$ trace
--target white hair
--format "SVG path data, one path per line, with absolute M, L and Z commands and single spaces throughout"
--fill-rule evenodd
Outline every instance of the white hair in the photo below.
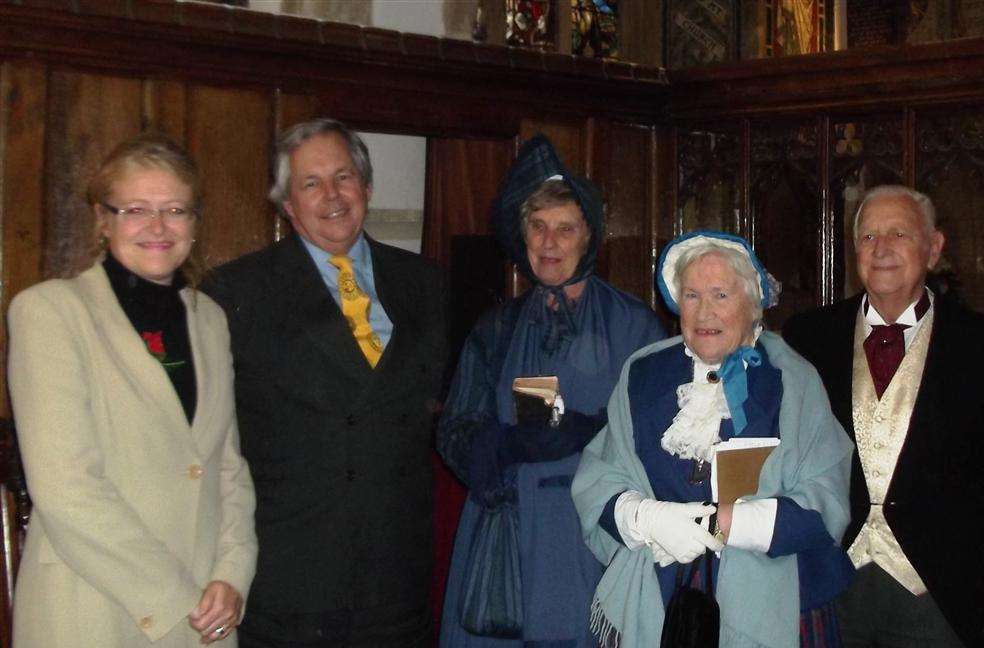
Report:
M 734 271 L 744 291 L 753 315 L 752 319 L 755 326 L 759 324 L 763 314 L 760 275 L 758 271 L 751 262 L 747 254 L 730 247 L 720 244 L 711 238 L 681 252 L 674 265 L 673 286 L 676 302 L 681 304 L 682 290 L 682 277 L 684 272 L 692 264 L 709 255 L 717 255 L 723 258 Z
M 337 134 L 343 138 L 356 170 L 365 188 L 373 184 L 373 171 L 367 147 L 359 135 L 337 120 L 326 118 L 320 118 L 296 124 L 280 135 L 275 148 L 274 181 L 267 196 L 282 212 L 282 203 L 288 200 L 290 193 L 290 155 L 304 143 L 315 136 Z
M 929 235 L 936 231 L 936 214 L 934 205 L 928 196 L 911 188 L 901 185 L 881 185 L 868 190 L 865 194 L 864 198 L 856 210 L 853 221 L 853 234 L 855 242 L 858 240 L 860 223 L 864 208 L 870 202 L 877 198 L 898 197 L 908 198 L 913 202 L 922 221 L 926 234 Z

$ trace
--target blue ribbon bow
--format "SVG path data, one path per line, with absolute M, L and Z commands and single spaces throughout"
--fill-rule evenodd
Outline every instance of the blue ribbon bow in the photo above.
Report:
M 744 362 L 753 367 L 761 366 L 762 360 L 760 353 L 752 347 L 742 346 L 726 357 L 720 368 L 719 374 L 723 384 L 723 390 L 732 418 L 735 435 L 740 435 L 748 423 L 742 406 L 748 397 L 747 379 Z

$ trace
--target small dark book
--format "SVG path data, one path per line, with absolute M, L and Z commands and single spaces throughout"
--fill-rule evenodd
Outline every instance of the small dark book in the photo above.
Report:
M 557 403 L 559 394 L 559 384 L 556 376 L 537 376 L 533 377 L 520 377 L 513 380 L 513 394 L 516 413 L 517 423 L 554 424 L 558 419 Z

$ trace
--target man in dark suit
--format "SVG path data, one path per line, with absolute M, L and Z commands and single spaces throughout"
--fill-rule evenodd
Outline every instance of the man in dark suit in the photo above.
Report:
M 927 196 L 902 186 L 882 186 L 869 191 L 855 215 L 854 228 L 858 273 L 866 292 L 845 301 L 791 318 L 782 330 L 787 341 L 816 366 L 826 386 L 835 415 L 856 442 L 851 485 L 852 518 L 842 542 L 858 570 L 853 583 L 837 605 L 845 646 L 878 646 L 935 647 L 984 645 L 984 592 L 978 534 L 972 531 L 984 512 L 984 495 L 979 476 L 984 447 L 984 401 L 977 372 L 984 364 L 984 317 L 925 287 L 926 272 L 938 262 L 945 239 L 936 228 L 934 208 Z
M 372 170 L 366 146 L 357 135 L 335 120 L 321 119 L 293 126 L 278 139 L 275 182 L 269 196 L 292 224 L 294 232 L 271 246 L 222 266 L 204 289 L 227 310 L 235 365 L 237 410 L 243 453 L 249 463 L 257 491 L 258 564 L 239 637 L 242 648 L 285 648 L 299 646 L 429 647 L 431 643 L 428 591 L 431 577 L 432 497 L 430 455 L 433 415 L 437 409 L 446 355 L 446 306 L 441 273 L 418 256 L 377 242 L 365 235 L 363 225 L 372 188 Z

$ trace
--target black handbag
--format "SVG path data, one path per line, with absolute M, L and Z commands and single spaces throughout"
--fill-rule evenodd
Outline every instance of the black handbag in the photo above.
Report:
M 660 648 L 719 648 L 720 610 L 714 595 L 711 576 L 713 561 L 712 551 L 707 549 L 703 557 L 694 561 L 688 570 L 683 564 L 677 566 L 675 591 L 666 608 L 660 643 Z M 691 585 L 702 560 L 706 563 L 705 576 L 705 587 L 703 591 Z M 715 516 L 711 517 L 710 528 L 714 528 Z M 682 576 L 687 571 L 686 581 Z
M 470 633 L 479 636 L 516 639 L 522 637 L 523 615 L 519 549 L 519 523 L 517 506 L 514 501 L 502 501 L 491 507 L 482 506 L 469 551 L 459 604 L 459 616 L 462 627 Z

